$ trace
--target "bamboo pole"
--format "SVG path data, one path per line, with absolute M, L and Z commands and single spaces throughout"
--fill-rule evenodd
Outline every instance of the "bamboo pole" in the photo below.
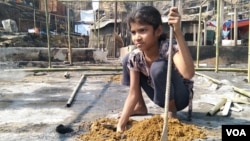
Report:
M 220 80 L 215 79 L 209 76 L 196 72 L 195 73 L 195 74 L 200 76 L 208 78 L 208 79 L 217 84 L 221 85 L 222 83 L 221 84 Z
M 238 88 L 238 87 L 233 86 L 233 90 L 236 92 L 241 94 L 242 95 L 246 96 L 250 98 L 250 92 L 247 92 L 246 90 Z
M 17 71 L 34 72 L 39 72 L 56 71 L 121 71 L 122 69 L 122 67 L 120 66 L 83 66 L 85 67 L 81 67 L 61 68 L 34 68 L 18 69 L 5 69 L 4 71 Z M 221 71 L 232 72 L 245 72 L 249 71 L 247 69 L 227 68 L 220 68 L 217 70 Z M 197 68 L 194 70 L 199 71 L 213 71 L 216 69 L 214 68 Z
M 69 6 L 68 4 L 67 10 L 67 14 L 68 28 L 68 52 L 69 50 L 68 55 L 68 60 L 72 66 L 72 51 L 70 37 L 70 17 Z
M 216 105 L 211 108 L 207 114 L 208 116 L 212 116 L 218 111 L 219 111 L 222 106 L 224 106 L 227 100 L 226 98 L 221 98 L 221 102 L 220 100 Z
M 98 35 L 97 46 L 99 50 L 100 48 L 100 21 L 101 23 L 100 18 L 100 2 L 98 5 L 98 11 L 97 15 L 98 21 Z
M 45 72 L 62 71 L 122 71 L 122 67 L 120 66 L 83 66 L 85 67 L 69 68 L 35 68 L 19 69 L 14 69 L 4 70 L 6 71 L 13 72 L 17 71 L 30 72 Z
M 46 25 L 47 39 L 48 53 L 48 58 L 49 64 L 48 68 L 51 68 L 51 58 L 50 43 L 50 37 L 49 32 L 48 17 L 48 0 L 45 0 L 45 9 L 46 21 Z
M 36 27 L 36 13 L 34 0 L 33 1 L 33 12 L 34 24 L 34 31 Z
M 114 20 L 115 18 L 114 27 L 114 58 L 116 58 L 117 49 L 116 46 L 117 46 L 116 43 L 116 36 L 115 36 L 117 32 L 117 0 L 115 3 L 115 7 L 114 16 L 115 14 Z
M 234 46 L 237 47 L 238 33 L 238 17 L 237 6 L 235 3 L 234 8 Z
M 66 106 L 69 107 L 70 107 L 77 93 L 81 87 L 83 83 L 84 83 L 86 79 L 85 75 L 82 75 L 78 84 L 75 88 L 67 102 Z
M 86 80 L 87 75 L 88 76 L 92 76 L 107 75 L 118 75 L 122 73 L 86 73 L 88 74 L 83 74 L 80 79 L 77 85 L 71 95 L 67 102 L 66 107 L 71 107 L 73 101 L 77 93 L 83 84 Z
M 217 10 L 216 25 L 216 59 L 215 66 L 216 64 L 215 68 L 215 72 L 218 72 L 219 58 L 219 48 L 221 45 L 221 35 L 220 32 L 221 34 L 220 22 L 221 24 L 220 20 L 221 16 L 220 18 L 221 5 L 220 7 L 221 3 L 221 0 L 217 0 Z
M 248 83 L 250 83 L 250 16 L 248 20 L 249 20 L 249 26 L 248 35 L 249 33 L 248 42 Z M 249 8 L 248 12 L 249 10 L 249 16 L 250 14 L 250 6 Z
M 229 71 L 238 72 L 247 72 L 248 70 L 247 69 L 239 68 L 219 68 L 216 70 L 223 71 L 228 71 L 231 72 Z M 217 69 L 215 68 L 195 68 L 196 71 L 214 71 Z

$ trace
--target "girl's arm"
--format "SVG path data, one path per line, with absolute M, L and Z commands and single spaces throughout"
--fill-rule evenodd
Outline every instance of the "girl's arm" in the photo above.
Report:
M 139 97 L 139 94 L 141 94 L 141 89 L 139 83 L 140 78 L 138 77 L 140 76 L 139 72 L 135 71 L 130 71 L 130 88 L 129 93 L 126 99 L 121 116 L 118 122 L 117 127 L 117 132 L 121 132 L 125 130 L 126 128 L 127 123 L 131 114 L 133 113 L 135 106 L 138 101 Z
M 168 22 L 172 27 L 173 25 L 174 34 L 177 42 L 178 48 L 179 51 L 174 54 L 173 59 L 175 65 L 178 70 L 183 77 L 187 79 L 191 79 L 194 75 L 195 70 L 194 69 L 194 63 L 192 57 L 188 48 L 186 44 L 185 40 L 181 31 L 181 27 L 180 24 L 181 20 L 181 16 L 179 15 L 178 10 L 176 7 L 172 7 L 170 10 L 169 15 Z

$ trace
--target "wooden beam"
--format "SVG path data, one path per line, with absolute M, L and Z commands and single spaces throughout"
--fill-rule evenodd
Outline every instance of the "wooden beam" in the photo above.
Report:
M 150 2 L 150 1 L 154 2 L 156 0 L 59 0 L 57 1 L 64 2 Z M 164 1 L 172 1 L 170 0 L 161 0 Z

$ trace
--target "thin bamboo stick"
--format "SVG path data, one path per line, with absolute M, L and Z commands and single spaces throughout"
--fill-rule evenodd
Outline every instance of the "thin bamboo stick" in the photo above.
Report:
M 250 92 L 247 92 L 246 90 L 238 88 L 238 87 L 233 86 L 233 89 L 234 91 L 239 93 L 250 98 Z
M 222 71 L 237 72 L 247 72 L 248 70 L 247 69 L 239 68 L 217 68 L 218 69 L 216 70 Z M 196 71 L 215 71 L 216 69 L 216 68 L 195 68 Z
M 4 70 L 7 71 L 16 71 L 33 72 L 43 72 L 60 71 L 121 71 L 122 69 L 122 67 L 120 66 L 108 66 L 110 67 L 106 66 L 83 66 L 85 67 L 73 68 L 35 68 L 19 69 L 14 69 Z
M 121 71 L 122 69 L 122 67 L 120 66 L 82 66 L 84 67 L 70 68 L 34 68 L 18 69 L 6 69 L 3 71 L 19 71 L 32 72 L 36 72 L 53 71 Z M 237 72 L 245 72 L 249 71 L 247 69 L 237 68 L 218 68 L 219 71 Z M 213 71 L 216 69 L 214 68 L 197 68 L 194 70 L 199 71 Z
M 81 75 L 83 76 L 81 77 L 79 82 L 77 86 L 75 88 L 67 102 L 66 106 L 69 107 L 70 107 L 78 91 L 81 87 L 83 83 L 84 83 L 86 79 L 85 75 Z
M 200 76 L 208 78 L 210 80 L 215 83 L 221 85 L 219 84 L 223 84 L 220 82 L 220 80 L 215 79 L 209 76 L 196 72 L 195 73 L 195 74 Z
M 79 82 L 75 88 L 67 102 L 66 107 L 70 107 L 71 106 L 74 99 L 77 93 L 83 84 L 86 80 L 87 75 L 88 76 L 92 76 L 107 75 L 117 75 L 122 73 L 86 73 L 88 74 L 83 74 L 81 77 Z
M 68 60 L 72 66 L 72 50 L 70 36 L 70 31 L 71 33 L 70 29 L 71 31 L 70 24 L 70 18 L 69 5 L 67 5 L 67 14 L 68 28 Z
M 215 68 L 215 72 L 218 72 L 219 58 L 218 59 L 219 55 L 219 48 L 221 45 L 221 36 L 220 32 L 221 34 L 220 23 L 220 17 L 221 19 L 220 15 L 221 11 L 220 13 L 221 9 L 221 0 L 217 0 L 217 10 L 216 25 L 216 59 L 215 66 L 216 64 Z
M 49 64 L 48 68 L 51 68 L 51 57 L 50 44 L 50 40 L 49 29 L 48 20 L 49 22 L 48 15 L 48 0 L 45 0 L 45 9 L 46 13 L 45 11 L 46 19 L 46 25 L 47 39 L 48 54 L 48 58 Z
M 249 36 L 248 41 L 248 83 L 250 83 L 250 16 L 249 18 L 249 28 L 248 32 Z M 249 10 L 249 16 L 250 14 L 250 6 L 249 8 L 248 12 Z

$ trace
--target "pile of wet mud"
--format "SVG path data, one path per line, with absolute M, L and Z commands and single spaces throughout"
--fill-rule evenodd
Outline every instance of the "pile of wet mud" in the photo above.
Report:
M 126 141 L 131 140 L 146 141 L 159 141 L 161 138 L 164 121 L 164 119 L 159 115 L 155 115 L 150 118 L 146 118 L 142 120 L 138 121 L 130 119 L 127 126 L 127 130 L 122 133 L 120 133 L 116 132 L 116 125 L 118 121 L 118 119 L 112 118 L 101 118 L 94 121 L 90 123 L 84 123 L 82 126 L 86 128 L 89 131 L 80 135 L 78 139 L 82 141 Z M 171 141 L 182 140 L 184 141 L 189 140 L 200 139 L 204 139 L 207 137 L 206 132 L 205 130 L 199 127 L 192 124 L 190 124 L 184 123 L 177 119 L 169 119 L 168 122 L 168 140 Z

